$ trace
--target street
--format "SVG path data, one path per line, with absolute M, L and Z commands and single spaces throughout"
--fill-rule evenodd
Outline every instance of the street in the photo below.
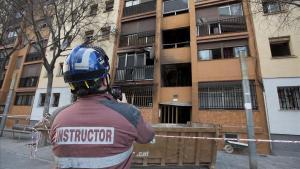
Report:
M 4 137 L 0 137 L 0 169 L 49 169 L 53 168 L 53 158 L 51 150 L 51 146 L 39 148 L 37 150 L 35 159 L 31 158 L 31 150 L 28 145 L 31 141 L 30 135 L 23 135 L 20 137 L 12 138 L 11 133 L 5 133 Z M 274 156 L 273 155 L 263 156 L 257 156 L 259 169 L 300 169 L 300 158 L 299 153 L 293 153 L 290 155 L 286 154 L 283 156 L 278 155 Z M 216 169 L 248 169 L 248 156 L 246 155 L 228 154 L 218 150 Z M 156 167 L 151 167 L 153 169 Z

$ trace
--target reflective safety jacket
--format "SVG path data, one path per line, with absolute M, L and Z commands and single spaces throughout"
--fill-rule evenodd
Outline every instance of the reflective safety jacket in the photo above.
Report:
M 129 169 L 130 167 L 132 155 L 132 146 L 135 141 L 139 143 L 148 143 L 154 138 L 154 132 L 151 126 L 145 123 L 141 115 L 139 110 L 132 105 L 123 103 L 119 103 L 110 96 L 111 95 L 96 95 L 79 98 L 75 103 L 59 112 L 55 118 L 52 125 L 50 135 L 57 168 L 85 168 L 92 169 L 96 168 L 123 169 Z

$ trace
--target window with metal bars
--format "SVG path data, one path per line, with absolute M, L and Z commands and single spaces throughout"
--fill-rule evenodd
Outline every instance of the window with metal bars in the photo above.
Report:
M 15 105 L 17 105 L 22 106 L 20 105 L 28 106 L 32 105 L 33 100 L 34 96 L 34 93 L 17 93 L 16 96 L 15 101 Z
M 199 109 L 244 109 L 244 104 L 243 93 L 242 82 L 240 81 L 231 81 L 227 82 L 211 82 L 199 83 L 199 93 L 198 91 L 199 99 Z M 252 106 L 253 110 L 258 108 L 256 98 L 256 92 L 255 85 L 254 81 L 250 81 L 250 86 L 251 96 Z
M 294 86 L 290 87 L 278 87 L 277 90 L 279 99 L 280 109 L 283 110 L 300 110 L 300 86 Z
M 189 106 L 183 106 L 165 105 L 160 105 L 160 123 L 164 123 L 179 124 L 185 124 L 190 121 L 191 121 L 191 107 Z
M 152 107 L 153 103 L 153 98 L 152 86 L 144 86 L 142 87 L 130 87 L 122 88 L 122 92 L 125 93 L 126 97 L 128 103 L 132 104 L 138 107 Z

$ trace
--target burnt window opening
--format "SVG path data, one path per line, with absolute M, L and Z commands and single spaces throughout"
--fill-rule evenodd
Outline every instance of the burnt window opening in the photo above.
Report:
M 290 40 L 289 37 L 282 37 L 278 38 L 271 38 L 269 39 L 270 43 L 270 45 L 272 57 L 282 57 L 291 56 L 290 48 L 289 44 Z
M 164 123 L 181 124 L 186 124 L 186 123 L 191 121 L 191 107 L 187 106 L 181 106 L 165 105 L 161 105 L 160 108 L 160 123 Z
M 139 87 L 126 87 L 122 88 L 122 92 L 125 93 L 126 98 L 128 103 L 131 104 L 132 104 L 138 107 L 152 107 L 153 105 L 153 91 L 152 86 L 143 86 Z
M 161 71 L 162 70 L 161 74 L 162 80 L 162 87 L 176 87 L 191 86 L 192 82 L 191 81 L 191 64 L 189 63 L 186 63 L 182 64 L 176 64 L 162 65 Z
M 169 30 L 163 31 L 163 48 L 165 49 L 172 48 L 189 47 L 190 45 L 190 29 L 188 28 L 183 28 L 179 29 Z
M 184 13 L 188 13 L 189 9 L 188 2 L 188 0 L 164 0 L 163 5 L 163 15 L 165 16 L 169 16 L 176 15 Z
M 145 52 L 137 53 L 139 52 L 135 53 L 128 53 L 122 54 L 118 56 L 118 67 L 116 73 L 115 79 L 116 81 L 120 81 L 145 80 L 152 80 L 153 78 L 154 64 L 154 57 L 152 52 Z

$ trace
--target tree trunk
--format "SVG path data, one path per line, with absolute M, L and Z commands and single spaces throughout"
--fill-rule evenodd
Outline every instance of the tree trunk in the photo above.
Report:
M 43 118 L 49 119 L 48 117 L 50 116 L 49 111 L 51 95 L 52 90 L 53 76 L 53 70 L 49 71 L 51 72 L 47 71 L 48 75 L 48 78 L 47 87 L 45 101 L 44 105 Z M 46 127 L 45 130 L 41 130 L 41 137 L 39 143 L 40 146 L 45 146 L 49 145 L 50 141 L 49 140 L 49 134 L 50 128 L 48 128 Z M 47 126 L 49 125 L 45 125 Z

